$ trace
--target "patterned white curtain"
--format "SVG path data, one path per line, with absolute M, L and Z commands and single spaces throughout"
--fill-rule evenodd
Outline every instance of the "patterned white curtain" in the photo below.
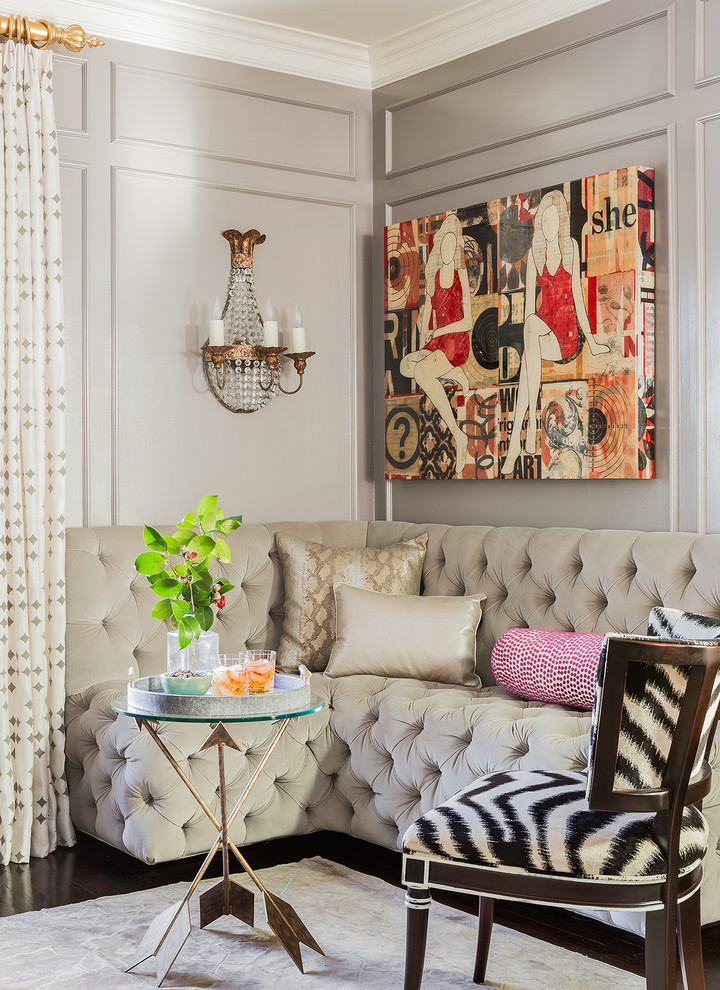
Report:
M 3 863 L 23 862 L 74 842 L 64 770 L 64 633 L 65 629 L 64 550 L 64 396 L 63 317 L 59 167 L 52 84 L 52 55 L 13 41 L 3 44 L 0 98 L 4 145 L 0 169 L 2 196 L 0 251 L 5 251 L 0 293 L 3 333 L 0 370 L 3 416 L 0 438 L 0 541 L 0 857 Z

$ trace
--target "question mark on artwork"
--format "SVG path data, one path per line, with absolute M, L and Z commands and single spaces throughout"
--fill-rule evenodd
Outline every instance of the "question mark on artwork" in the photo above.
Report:
M 410 433 L 410 420 L 405 416 L 396 417 L 393 427 L 396 430 L 402 429 L 403 431 L 399 441 L 398 459 L 403 460 L 407 457 L 403 447 Z

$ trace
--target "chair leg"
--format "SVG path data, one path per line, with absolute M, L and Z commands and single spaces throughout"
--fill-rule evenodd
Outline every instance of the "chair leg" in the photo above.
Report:
M 702 952 L 700 908 L 700 889 L 688 899 L 678 905 L 678 942 L 683 981 L 685 990 L 705 990 L 705 982 Z
M 676 910 L 670 910 L 666 907 L 660 910 L 647 912 L 645 916 L 646 921 L 645 944 L 645 966 L 646 990 L 676 990 L 676 967 L 677 963 L 676 946 Z
M 429 889 L 412 887 L 407 890 L 405 900 L 407 911 L 406 948 L 404 990 L 420 990 L 421 985 L 426 947 L 428 922 L 431 898 Z
M 479 900 L 478 927 L 478 933 L 473 983 L 478 984 L 484 984 L 493 924 L 494 910 L 494 898 L 481 896 Z

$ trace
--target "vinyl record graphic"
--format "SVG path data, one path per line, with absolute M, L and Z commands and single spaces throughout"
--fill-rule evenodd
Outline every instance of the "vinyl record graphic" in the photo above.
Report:
M 386 293 L 386 310 L 397 310 L 417 306 L 419 301 L 419 284 L 420 260 L 417 248 L 410 237 L 405 234 L 401 227 L 393 227 L 388 229 L 387 241 Z
M 480 366 L 487 370 L 496 370 L 499 365 L 498 343 L 499 339 L 498 316 L 498 308 L 490 308 L 485 310 L 479 315 L 474 324 L 471 336 L 471 346 L 473 355 Z
M 632 440 L 636 444 L 634 420 L 628 397 L 620 382 L 606 381 L 589 381 L 588 410 L 588 456 L 590 475 L 596 477 L 624 477 L 628 456 L 628 443 Z

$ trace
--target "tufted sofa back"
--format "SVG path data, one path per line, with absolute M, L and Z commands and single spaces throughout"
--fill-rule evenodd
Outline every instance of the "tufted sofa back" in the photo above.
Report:
M 484 683 L 493 683 L 488 659 L 495 640 L 508 629 L 517 626 L 560 630 L 645 633 L 651 607 L 663 605 L 720 617 L 720 535 L 550 528 L 425 525 L 378 521 L 245 525 L 229 536 L 232 563 L 216 569 L 236 586 L 217 622 L 222 652 L 233 652 L 243 648 L 275 648 L 282 627 L 284 594 L 281 569 L 273 544 L 277 531 L 336 546 L 383 546 L 427 532 L 430 536 L 424 569 L 423 594 L 456 595 L 483 593 L 487 596 L 478 638 L 478 668 Z M 165 668 L 165 627 L 150 616 L 155 600 L 144 577 L 134 572 L 133 559 L 144 549 L 141 526 L 67 530 L 67 599 L 66 688 L 71 695 L 101 680 L 126 677 L 131 663 L 144 675 Z

